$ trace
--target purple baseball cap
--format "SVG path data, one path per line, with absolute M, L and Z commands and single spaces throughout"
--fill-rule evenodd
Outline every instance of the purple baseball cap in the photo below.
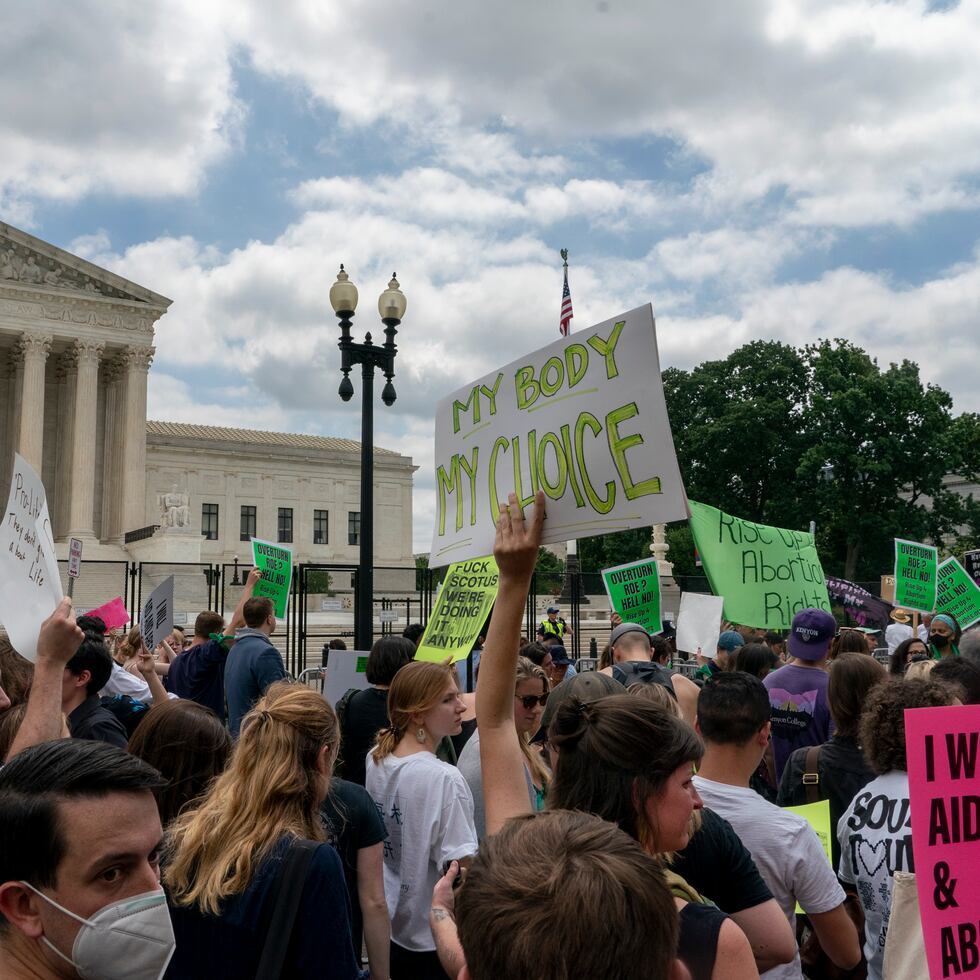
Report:
M 816 608 L 805 608 L 794 616 L 787 644 L 790 655 L 802 660 L 817 661 L 826 656 L 831 642 L 837 631 L 836 621 L 830 613 Z

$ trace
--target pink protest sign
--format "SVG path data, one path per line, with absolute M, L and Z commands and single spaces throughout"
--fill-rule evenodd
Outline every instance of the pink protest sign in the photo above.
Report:
M 906 710 L 905 721 L 914 859 L 921 919 L 931 980 L 963 976 L 980 977 L 980 783 L 977 776 L 980 763 L 980 705 Z
M 102 618 L 109 630 L 129 624 L 131 618 L 123 603 L 121 597 L 117 597 L 95 609 L 89 611 L 87 615 L 97 616 Z

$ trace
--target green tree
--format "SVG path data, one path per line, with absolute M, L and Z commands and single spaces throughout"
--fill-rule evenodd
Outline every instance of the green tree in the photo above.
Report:
M 557 595 L 561 591 L 564 577 L 564 563 L 551 551 L 545 548 L 539 548 L 538 557 L 535 569 L 536 581 L 536 589 L 539 594 L 553 593 Z
M 650 556 L 649 548 L 651 531 L 649 526 L 580 540 L 577 544 L 581 570 L 585 572 L 597 572 L 602 569 L 626 563 Z
M 737 350 L 724 360 L 707 362 L 687 372 L 672 368 L 664 372 L 665 392 L 678 456 L 689 496 L 751 520 L 804 530 L 813 519 L 825 571 L 858 580 L 872 580 L 891 567 L 894 536 L 942 543 L 962 534 L 964 541 L 980 536 L 980 504 L 949 490 L 943 479 L 953 473 L 975 481 L 980 465 L 980 418 L 974 415 L 953 416 L 951 397 L 939 387 L 922 384 L 917 365 L 907 360 L 883 370 L 867 353 L 845 340 L 824 341 L 798 350 L 775 342 L 754 342 Z

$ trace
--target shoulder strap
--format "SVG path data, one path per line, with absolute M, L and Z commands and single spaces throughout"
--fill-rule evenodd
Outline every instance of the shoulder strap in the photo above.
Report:
M 260 961 L 255 976 L 257 980 L 281 980 L 293 929 L 310 863 L 318 842 L 298 839 L 292 841 L 278 871 L 271 899 L 272 912 Z
M 805 788 L 807 803 L 814 803 L 819 802 L 821 798 L 820 794 L 818 764 L 819 756 L 822 746 L 810 746 L 806 751 L 804 761 L 804 770 L 802 781 Z

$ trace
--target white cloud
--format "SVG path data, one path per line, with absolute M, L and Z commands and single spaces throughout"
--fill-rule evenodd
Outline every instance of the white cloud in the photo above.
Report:
M 91 191 L 150 197 L 194 193 L 205 170 L 223 155 L 235 138 L 243 109 L 234 97 L 229 35 L 216 6 L 185 0 L 164 0 L 151 4 L 133 4 L 120 0 L 96 3 L 39 0 L 33 3 L 7 3 L 0 14 L 0 67 L 5 97 L 0 101 L 0 143 L 3 147 L 2 195 L 15 201 L 36 196 L 72 201 Z

